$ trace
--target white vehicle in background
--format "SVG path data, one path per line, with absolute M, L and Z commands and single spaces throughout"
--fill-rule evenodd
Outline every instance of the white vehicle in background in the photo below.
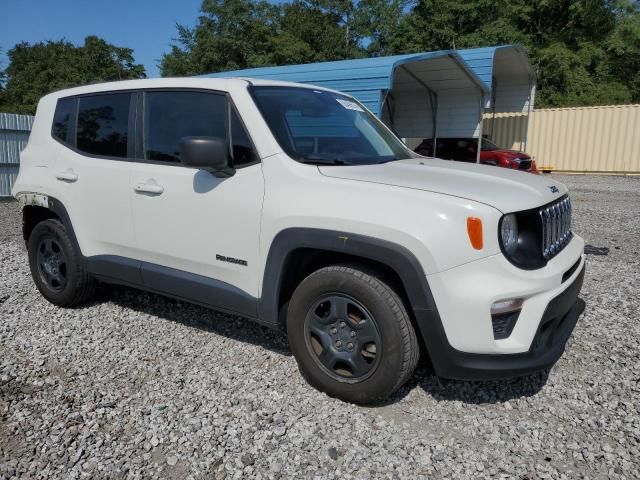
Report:
M 571 233 L 571 207 L 565 187 L 551 179 L 503 169 L 424 158 L 409 151 L 385 126 L 353 98 L 334 91 L 289 83 L 243 79 L 184 78 L 125 81 L 59 91 L 42 98 L 13 193 L 23 204 L 24 233 L 33 278 L 42 295 L 57 306 L 70 307 L 89 299 L 97 281 L 127 285 L 240 315 L 286 332 L 303 376 L 316 388 L 347 401 L 367 404 L 389 396 L 411 376 L 421 354 L 429 357 L 438 376 L 461 379 L 485 379 L 522 375 L 551 365 L 559 358 L 581 312 L 578 297 L 584 274 L 583 239 Z

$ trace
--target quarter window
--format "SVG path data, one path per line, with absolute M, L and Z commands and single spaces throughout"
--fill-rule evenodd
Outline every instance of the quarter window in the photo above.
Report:
M 226 139 L 226 99 L 223 95 L 210 93 L 181 91 L 160 91 L 145 93 L 144 123 L 145 127 L 144 144 L 144 159 L 176 163 L 180 162 L 179 144 L 182 137 L 204 136 Z
M 63 98 L 58 100 L 54 115 L 52 131 L 54 137 L 66 143 L 71 143 L 70 135 L 72 123 L 74 119 L 74 108 L 76 104 L 75 99 L 69 98 Z
M 257 158 L 253 145 L 239 117 L 234 108 L 231 108 L 231 118 L 230 122 L 231 136 L 231 140 L 233 148 L 233 167 L 240 167 L 255 162 Z
M 119 93 L 80 97 L 77 128 L 77 149 L 90 154 L 113 157 L 127 157 L 127 149 L 131 93 Z

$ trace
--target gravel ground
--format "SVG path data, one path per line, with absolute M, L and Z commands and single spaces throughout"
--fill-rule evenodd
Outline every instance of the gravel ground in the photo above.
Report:
M 439 381 L 424 367 L 388 404 L 366 409 L 328 398 L 305 384 L 289 351 L 285 336 L 243 320 L 126 288 L 103 287 L 94 303 L 77 309 L 58 309 L 40 298 L 31 280 L 21 239 L 17 204 L 0 202 L 0 478 L 419 478 L 638 478 L 640 470 L 640 276 L 640 178 L 565 176 L 559 178 L 572 188 L 576 231 L 591 245 L 610 247 L 609 256 L 590 256 L 582 296 L 588 305 L 560 362 L 550 371 L 511 381 L 481 383 Z

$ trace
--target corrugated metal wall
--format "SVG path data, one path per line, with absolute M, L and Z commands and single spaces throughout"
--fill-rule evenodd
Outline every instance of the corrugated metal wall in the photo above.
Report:
M 495 115 L 491 114 L 485 114 L 484 119 L 483 134 L 491 139 L 496 144 L 501 147 L 524 151 L 526 146 L 528 119 L 529 117 L 524 113 L 496 113 Z
M 538 109 L 530 114 L 527 133 L 527 115 L 519 113 L 508 114 L 486 115 L 484 133 L 492 135 L 494 142 L 501 146 L 525 151 L 535 157 L 538 166 L 551 166 L 554 170 L 573 172 L 640 173 L 640 105 L 587 107 L 556 109 Z
M 201 75 L 205 77 L 245 77 L 289 81 L 316 85 L 341 91 L 353 95 L 377 116 L 381 117 L 382 101 L 385 92 L 392 88 L 395 90 L 395 71 L 404 65 L 420 73 L 417 75 L 443 98 L 445 89 L 450 96 L 464 89 L 471 90 L 474 94 L 478 94 L 478 88 L 487 90 L 485 94 L 489 94 L 491 83 L 493 63 L 493 55 L 497 48 L 516 48 L 514 47 L 491 47 L 483 49 L 482 57 L 477 60 L 473 69 L 466 64 L 461 55 L 464 51 L 447 50 L 399 55 L 282 66 L 262 67 Z M 476 73 L 476 67 L 485 76 L 483 81 Z M 423 78 L 425 70 L 431 78 Z M 451 72 L 452 64 L 455 75 L 447 76 Z M 409 83 L 415 83 L 414 79 L 409 78 Z M 442 64 L 447 65 L 441 73 Z
M 11 195 L 11 188 L 18 173 L 19 165 L 19 156 L 22 149 L 26 146 L 33 122 L 33 116 L 3 113 L 0 113 L 0 197 Z

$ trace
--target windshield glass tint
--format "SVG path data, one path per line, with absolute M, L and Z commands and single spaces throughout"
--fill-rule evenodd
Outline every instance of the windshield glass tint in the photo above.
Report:
M 330 92 L 296 87 L 252 87 L 252 94 L 259 109 L 282 148 L 296 160 L 313 163 L 360 164 L 380 163 L 400 159 L 410 158 L 411 154 L 401 141 L 391 133 L 372 115 L 351 98 Z

